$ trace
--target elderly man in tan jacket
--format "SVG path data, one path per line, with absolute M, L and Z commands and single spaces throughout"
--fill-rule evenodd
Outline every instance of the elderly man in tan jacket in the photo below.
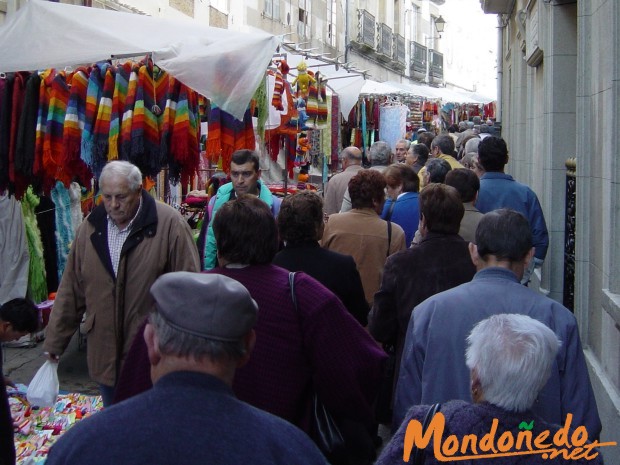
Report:
M 68 257 L 49 322 L 44 347 L 51 360 L 57 361 L 66 348 L 85 314 L 85 320 L 82 329 L 88 336 L 88 367 L 91 378 L 99 384 L 104 403 L 109 406 L 114 394 L 114 387 L 125 355 L 138 328 L 143 322 L 153 303 L 149 290 L 154 281 L 162 274 L 174 271 L 200 271 L 198 252 L 187 221 L 173 208 L 154 199 L 142 187 L 142 174 L 136 166 L 124 161 L 111 161 L 104 167 L 99 180 L 103 203 L 95 208 L 78 229 Z

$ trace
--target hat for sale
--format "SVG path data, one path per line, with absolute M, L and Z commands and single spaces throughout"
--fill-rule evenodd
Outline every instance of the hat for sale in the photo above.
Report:
M 239 341 L 256 324 L 258 306 L 246 288 L 236 280 L 222 275 L 180 271 L 165 274 L 159 277 L 151 287 L 150 292 L 155 301 L 157 311 L 172 328 L 203 338 L 227 342 Z

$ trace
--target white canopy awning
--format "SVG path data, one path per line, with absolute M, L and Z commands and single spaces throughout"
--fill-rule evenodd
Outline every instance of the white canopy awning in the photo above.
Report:
M 241 119 L 280 41 L 278 37 L 262 32 L 244 33 L 210 27 L 190 19 L 167 19 L 38 0 L 30 0 L 0 27 L 0 72 L 36 70 L 88 64 L 124 55 L 152 54 L 153 62 L 194 90 L 208 97 L 222 109 Z

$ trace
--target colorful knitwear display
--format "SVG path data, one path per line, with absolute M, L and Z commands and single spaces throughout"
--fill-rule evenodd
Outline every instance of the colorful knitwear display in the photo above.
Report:
M 75 393 L 59 395 L 57 401 L 54 406 L 39 409 L 31 407 L 26 398 L 26 386 L 18 384 L 16 388 L 8 387 L 9 404 L 16 431 L 14 440 L 16 452 L 16 465 L 32 465 L 44 463 L 49 450 L 59 437 L 75 424 L 81 420 L 94 414 L 104 407 L 100 396 L 89 396 Z

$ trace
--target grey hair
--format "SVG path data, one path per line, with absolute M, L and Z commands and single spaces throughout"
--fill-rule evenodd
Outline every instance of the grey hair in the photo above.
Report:
M 476 371 L 485 400 L 508 411 L 521 412 L 528 410 L 534 404 L 539 392 L 543 388 L 549 377 L 561 342 L 552 330 L 542 323 L 526 315 L 516 314 L 497 314 L 479 322 L 472 330 L 467 339 L 466 362 L 469 369 Z
M 136 191 L 140 189 L 142 185 L 142 173 L 138 167 L 126 161 L 115 160 L 107 163 L 104 167 L 99 178 L 99 183 L 102 183 L 105 178 L 116 175 L 126 178 L 130 184 L 130 188 L 132 191 Z
M 397 143 L 404 143 L 407 151 L 409 149 L 411 145 L 411 141 L 406 139 L 401 139 L 396 142 Z
M 389 165 L 392 153 L 391 149 L 388 143 L 383 141 L 376 141 L 371 145 L 370 150 L 370 161 L 372 166 L 381 165 Z
M 170 326 L 164 318 L 156 311 L 149 315 L 149 321 L 153 326 L 159 341 L 159 349 L 162 354 L 167 355 L 200 360 L 208 357 L 212 362 L 225 361 L 238 361 L 246 352 L 245 344 L 243 340 L 232 342 L 227 342 L 204 338 L 196 336 Z
M 466 142 L 465 147 L 465 153 L 473 152 L 477 153 L 478 149 L 478 146 L 481 140 L 479 137 L 474 137 L 472 138 Z

